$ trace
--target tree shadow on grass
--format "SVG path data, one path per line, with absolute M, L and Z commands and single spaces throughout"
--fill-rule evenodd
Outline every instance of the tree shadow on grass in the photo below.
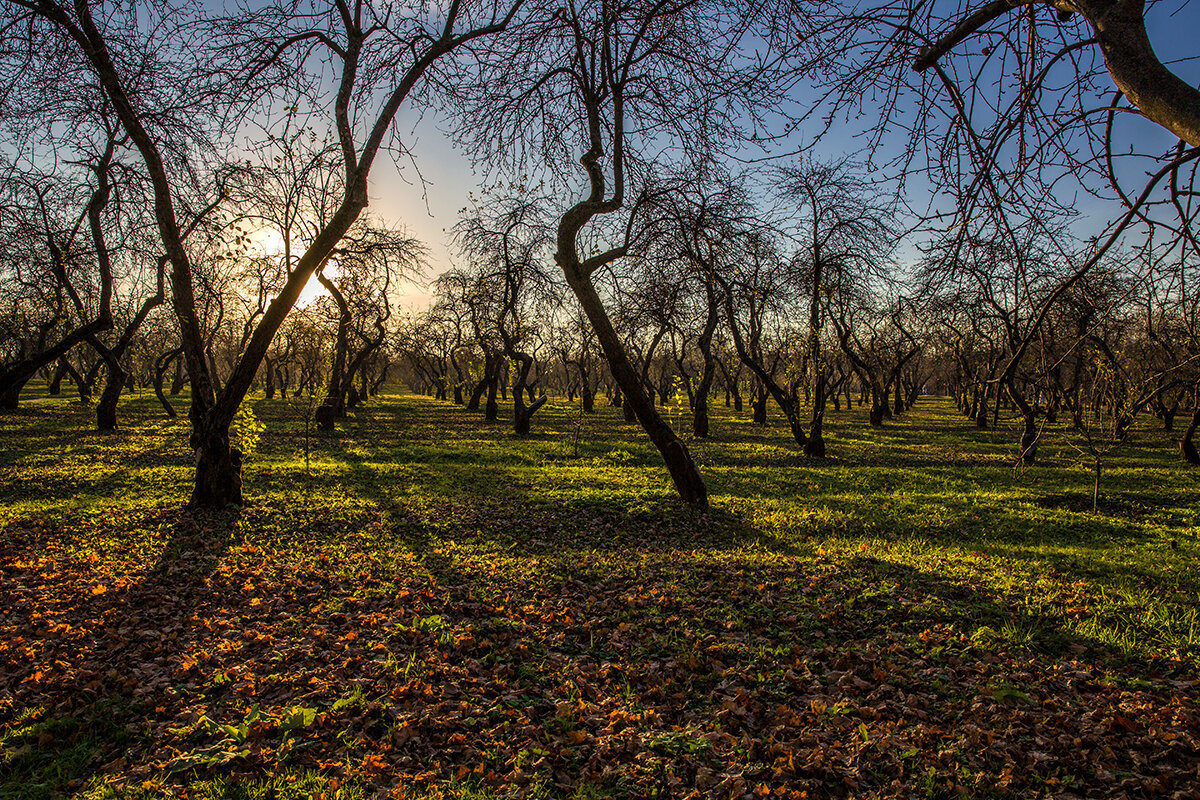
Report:
M 340 531 L 308 521 L 287 529 L 275 548 L 264 542 L 232 573 L 217 569 L 229 553 L 236 516 L 180 519 L 158 557 L 133 582 L 94 593 L 95 579 L 4 574 L 2 608 L 37 609 L 47 625 L 25 618 L 23 628 L 43 631 L 34 666 L 5 650 L 0 670 L 15 713 L 41 707 L 37 721 L 4 723 L 18 738 L 26 782 L 52 785 L 47 793 L 72 791 L 71 782 L 111 774 L 138 781 L 168 753 L 208 743 L 176 733 L 187 694 L 203 692 L 212 718 L 236 725 L 252 703 L 268 708 L 298 702 L 322 712 L 306 732 L 300 766 L 337 764 L 338 776 L 388 789 L 403 780 L 449 782 L 464 765 L 485 785 L 504 792 L 541 780 L 560 797 L 586 785 L 641 796 L 695 787 L 703 793 L 728 795 L 741 782 L 831 797 L 913 793 L 925 781 L 932 792 L 1029 796 L 1070 779 L 1079 795 L 1108 790 L 1119 773 L 1126 796 L 1156 796 L 1198 763 L 1194 746 L 1166 746 L 1164 732 L 1186 730 L 1196 690 L 1154 663 L 1123 673 L 1103 647 L 1070 631 L 1064 617 L 1025 610 L 1018 598 L 938 573 L 868 557 L 804 556 L 745 546 L 765 534 L 726 512 L 699 514 L 657 499 L 640 511 L 597 502 L 546 504 L 515 492 L 490 504 L 459 500 L 421 509 L 396 501 L 380 531 Z M 103 714 L 120 723 L 81 755 L 69 736 Z M 314 549 L 298 573 L 271 573 L 288 539 Z M 279 765 L 265 757 L 201 774 L 268 774 Z M 397 551 L 397 539 L 427 552 L 421 562 L 375 557 Z M 56 628 L 67 602 L 81 631 Z M 263 512 L 250 507 L 241 519 L 259 524 Z M 30 578 L 57 582 L 39 595 Z M 346 522 L 361 528 L 374 517 Z
M 621 778 L 634 796 L 679 785 L 713 791 L 732 774 L 750 786 L 785 787 L 837 798 L 915 789 L 922 780 L 949 796 L 999 787 L 999 796 L 1020 797 L 1043 790 L 1050 778 L 1088 792 L 1107 788 L 1113 774 L 1135 775 L 1122 791 L 1150 798 L 1178 783 L 1199 762 L 1195 748 L 1165 749 L 1172 736 L 1163 725 L 1177 710 L 1179 668 L 1147 663 L 1128 671 L 1103 645 L 1071 632 L 1059 617 L 1023 610 L 1017 600 L 931 572 L 872 558 L 760 559 L 753 554 L 654 550 L 547 551 L 535 540 L 506 548 L 507 569 L 442 552 L 431 565 L 445 593 L 432 609 L 442 626 L 471 635 L 452 656 L 425 661 L 426 697 L 405 711 L 414 718 L 413 739 L 388 757 L 400 763 L 467 764 L 486 747 L 509 753 L 491 785 L 503 791 L 531 777 L 519 752 L 541 752 L 533 777 L 563 788 Z M 469 675 L 473 689 L 465 710 L 456 684 Z M 565 732 L 584 747 L 572 753 L 561 749 Z M 1144 716 L 1133 721 L 1125 708 L 1136 703 Z M 464 716 L 476 721 L 477 729 L 455 723 Z M 470 668 L 487 664 L 486 675 Z
M 478 497 L 466 504 L 459 499 L 438 497 L 415 506 L 402 504 L 395 506 L 390 520 L 398 536 L 408 539 L 449 541 L 461 544 L 475 543 L 530 555 L 565 553 L 611 552 L 621 550 L 705 550 L 720 551 L 757 547 L 779 552 L 792 551 L 796 542 L 747 525 L 740 516 L 717 506 L 698 511 L 669 496 L 647 497 L 633 504 L 601 498 L 564 500 L 510 493 L 503 496 Z
M 204 636 L 195 623 L 216 592 L 208 579 L 234 542 L 238 510 L 204 513 L 163 512 L 175 518 L 156 561 L 139 574 L 88 573 L 90 561 L 60 564 L 43 583 L 36 567 L 26 561 L 41 555 L 40 541 L 8 542 L 1 557 L 6 565 L 0 587 L 0 608 L 8 609 L 1 626 L 14 642 L 25 641 L 37 655 L 31 658 L 8 646 L 0 656 L 0 696 L 7 695 L 7 702 L 0 703 L 0 735 L 3 739 L 4 769 L 0 771 L 0 797 L 56 797 L 79 790 L 91 776 L 120 769 L 126 749 L 144 739 L 154 697 L 171 683 L 169 665 L 179 662 L 179 654 Z M 57 540 L 57 552 L 90 546 L 87 530 Z

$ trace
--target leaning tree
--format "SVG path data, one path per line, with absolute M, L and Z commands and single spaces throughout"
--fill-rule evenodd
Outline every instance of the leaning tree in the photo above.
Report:
M 555 237 L 555 259 L 592 327 L 624 399 L 663 458 L 678 493 L 684 501 L 700 507 L 707 505 L 707 488 L 687 447 L 658 413 L 617 332 L 598 280 L 611 266 L 638 251 L 632 236 L 653 166 L 668 161 L 698 165 L 724 145 L 739 137 L 778 87 L 766 65 L 752 51 L 771 41 L 751 37 L 760 10 L 707 0 L 686 0 L 676 3 L 657 0 L 586 0 L 566 5 L 547 3 L 543 25 L 527 28 L 493 59 L 483 59 L 478 80 L 461 94 L 459 135 L 480 158 L 509 167 L 518 175 L 545 164 L 554 187 L 578 197 L 558 214 Z
M 153 187 L 155 219 L 169 267 L 172 306 L 177 317 L 192 394 L 190 415 L 197 468 L 190 506 L 213 507 L 242 502 L 241 455 L 230 443 L 229 428 L 277 333 L 311 276 L 326 260 L 368 204 L 368 176 L 379 155 L 395 142 L 394 118 L 404 103 L 426 97 L 434 84 L 450 78 L 454 70 L 439 72 L 442 62 L 466 46 L 483 48 L 488 38 L 510 26 L 522 3 L 452 2 L 435 8 L 424 2 L 368 3 L 364 0 L 322 4 L 303 14 L 290 2 L 272 3 L 220 17 L 204 17 L 189 4 L 135 3 L 103 11 L 88 3 L 69 4 L 52 0 L 4 0 L 5 31 L 25 38 L 7 49 L 9 67 L 44 58 L 48 42 L 55 58 L 64 55 L 86 66 L 140 158 L 142 168 Z M 179 188 L 203 168 L 197 150 L 232 150 L 233 124 L 247 118 L 284 117 L 293 113 L 311 114 L 336 142 L 338 181 L 322 224 L 292 265 L 283 285 L 264 311 L 223 385 L 218 385 L 205 352 L 205 339 L 196 310 L 196 269 L 184 240 L 189 212 Z M 424 82 L 435 71 L 438 82 Z

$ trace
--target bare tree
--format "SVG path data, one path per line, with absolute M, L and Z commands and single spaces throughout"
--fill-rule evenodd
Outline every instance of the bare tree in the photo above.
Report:
M 117 152 L 125 139 L 119 125 L 109 114 L 90 115 L 92 124 L 101 132 L 99 147 L 81 155 L 84 176 L 40 175 L 10 167 L 0 220 L 4 254 L 0 263 L 11 298 L 13 313 L 7 321 L 5 358 L 0 364 L 0 408 L 17 409 L 21 390 L 38 371 L 62 358 L 73 348 L 113 326 L 114 252 L 122 246 L 119 229 L 112 208 Z
M 499 294 L 491 324 L 499 340 L 503 354 L 514 366 L 512 383 L 514 432 L 521 436 L 529 434 L 532 415 L 548 401 L 545 394 L 526 403 L 526 392 L 532 385 L 535 359 L 530 351 L 536 337 L 537 317 L 550 318 L 549 309 L 559 303 L 552 283 L 542 266 L 549 261 L 553 227 L 545 220 L 542 208 L 545 200 L 523 185 L 515 185 L 502 195 L 486 191 L 483 204 L 476 204 L 461 220 L 455 231 L 459 248 L 481 274 L 479 284 Z
M 331 297 L 337 312 L 336 332 L 325 397 L 315 413 L 318 426 L 324 430 L 333 430 L 336 420 L 346 416 L 347 395 L 351 393 L 354 377 L 365 361 L 384 341 L 392 311 L 391 288 L 400 278 L 419 273 L 425 257 L 425 247 L 402 231 L 370 224 L 362 216 L 330 255 L 338 273 L 333 277 L 326 275 L 329 260 L 318 269 L 316 277 Z
M 389 140 L 396 113 L 438 61 L 469 44 L 478 43 L 508 27 L 520 6 L 454 2 L 435 10 L 421 4 L 336 3 L 302 14 L 290 3 L 274 4 L 208 24 L 211 39 L 221 49 L 206 56 L 195 51 L 197 21 L 185 19 L 183 11 L 158 5 L 122 7 L 98 18 L 89 3 L 69 5 L 51 0 L 6 0 L 4 7 L 10 30 L 30 30 L 30 50 L 49 37 L 87 64 L 140 158 L 154 191 L 156 224 L 168 259 L 173 308 L 180 324 L 181 344 L 192 389 L 192 443 L 197 459 L 191 506 L 210 507 L 242 502 L 240 454 L 230 447 L 229 426 L 252 383 L 274 337 L 311 276 L 325 262 L 368 203 L 368 175 Z M 293 264 L 281 289 L 267 307 L 223 386 L 219 386 L 205 353 L 205 341 L 196 309 L 196 271 L 183 240 L 186 224 L 178 189 L 182 175 L 195 166 L 177 149 L 175 132 L 165 121 L 199 114 L 195 97 L 208 104 L 214 124 L 263 97 L 296 106 L 301 102 L 326 119 L 336 140 L 340 172 L 337 200 Z M 321 92 L 321 70 L 331 72 L 337 89 L 331 98 Z M 138 64 L 128 54 L 154 53 L 154 64 Z M 163 22 L 152 26 L 138 24 L 139 13 Z M 278 93 L 312 87 L 302 96 L 281 97 Z M 230 98 L 226 86 L 239 93 Z M 188 123 L 203 126 L 195 117 Z
M 1038 27 L 1051 28 L 1054 36 L 1061 25 L 1063 46 L 1076 50 L 1085 47 L 1098 47 L 1113 84 L 1142 114 L 1194 147 L 1200 147 L 1200 91 L 1171 72 L 1157 57 L 1151 44 L 1145 25 L 1146 0 L 992 0 L 944 17 L 913 13 L 924 25 L 909 24 L 907 32 L 924 29 L 930 36 L 912 63 L 912 69 L 918 72 L 935 69 L 941 59 L 970 37 L 991 38 L 992 24 L 1010 16 L 1034 36 Z M 1035 20 L 1039 6 L 1054 14 L 1055 22 Z M 1075 14 L 1081 16 L 1088 31 L 1067 27 Z
M 506 158 L 509 165 L 525 172 L 527 154 L 566 177 L 563 167 L 582 149 L 578 162 L 587 181 L 583 197 L 560 214 L 557 226 L 555 259 L 593 328 L 623 398 L 661 454 L 681 499 L 698 507 L 707 505 L 707 489 L 686 446 L 657 412 L 623 346 L 596 282 L 598 274 L 633 252 L 630 236 L 638 213 L 649 153 L 672 145 L 676 159 L 686 157 L 693 163 L 741 131 L 745 113 L 753 116 L 773 83 L 742 49 L 751 21 L 732 6 L 699 0 L 675 3 L 656 0 L 586 0 L 561 6 L 550 4 L 544 25 L 530 30 L 499 63 L 487 63 L 483 80 L 464 95 L 462 135 L 483 158 Z M 578 179 L 572 174 L 562 182 L 574 189 Z
M 824 457 L 826 450 L 823 434 L 824 415 L 830 387 L 828 361 L 822 349 L 822 334 L 827 302 L 834 285 L 850 283 L 867 284 L 885 277 L 892 265 L 890 259 L 898 234 L 891 220 L 894 209 L 879 196 L 860 171 L 846 161 L 825 163 L 810 160 L 800 165 L 781 169 L 778 180 L 778 192 L 789 206 L 794 228 L 792 235 L 799 248 L 792 261 L 792 271 L 806 288 L 808 304 L 808 330 L 805 345 L 805 355 L 811 368 L 812 405 L 808 435 L 804 445 L 805 456 Z

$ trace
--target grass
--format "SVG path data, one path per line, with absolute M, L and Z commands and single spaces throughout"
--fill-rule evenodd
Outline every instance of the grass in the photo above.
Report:
M 306 474 L 302 418 L 281 400 L 254 402 L 265 430 L 245 469 L 246 508 L 199 516 L 181 512 L 191 474 L 185 423 L 164 420 L 150 395 L 133 395 L 122 405 L 122 430 L 96 435 L 87 409 L 62 398 L 34 398 L 0 421 L 0 797 L 249 797 L 414 795 L 590 797 L 809 791 L 809 796 L 1047 796 L 1124 782 L 1130 795 L 1170 793 L 1197 763 L 1195 677 L 1200 658 L 1200 475 L 1178 462 L 1173 435 L 1145 426 L 1106 463 L 1099 515 L 1091 512 L 1091 476 L 1061 426 L 1047 428 L 1036 468 L 1016 470 L 1016 428 L 980 431 L 933 397 L 879 430 L 858 410 L 830 413 L 827 460 L 806 461 L 775 416 L 765 428 L 718 406 L 711 440 L 688 442 L 708 482 L 713 509 L 703 514 L 678 506 L 656 452 L 610 408 L 585 416 L 576 454 L 577 407 L 558 400 L 539 412 L 528 439 L 452 405 L 413 395 L 383 396 L 316 441 Z M 687 427 L 686 409 L 671 409 L 678 430 Z

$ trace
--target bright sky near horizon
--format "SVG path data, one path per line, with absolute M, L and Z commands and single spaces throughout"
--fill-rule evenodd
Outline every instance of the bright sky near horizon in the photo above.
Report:
M 430 279 L 453 265 L 454 259 L 449 240 L 449 231 L 457 221 L 459 210 L 468 204 L 468 194 L 479 187 L 480 178 L 467 155 L 455 148 L 449 138 L 440 130 L 436 113 L 428 112 L 422 117 L 411 111 L 402 111 L 395 122 L 413 159 L 399 164 L 386 161 L 378 164 L 373 174 L 371 193 L 371 210 L 391 223 L 404 225 L 412 235 L 425 242 L 429 250 Z M 1151 0 L 1147 4 L 1147 24 L 1152 42 L 1159 57 L 1179 75 L 1193 84 L 1200 83 L 1200 3 L 1193 0 Z M 401 303 L 414 310 L 426 307 L 431 297 L 425 285 L 414 285 L 403 290 Z M 1164 147 L 1170 143 L 1164 132 Z

